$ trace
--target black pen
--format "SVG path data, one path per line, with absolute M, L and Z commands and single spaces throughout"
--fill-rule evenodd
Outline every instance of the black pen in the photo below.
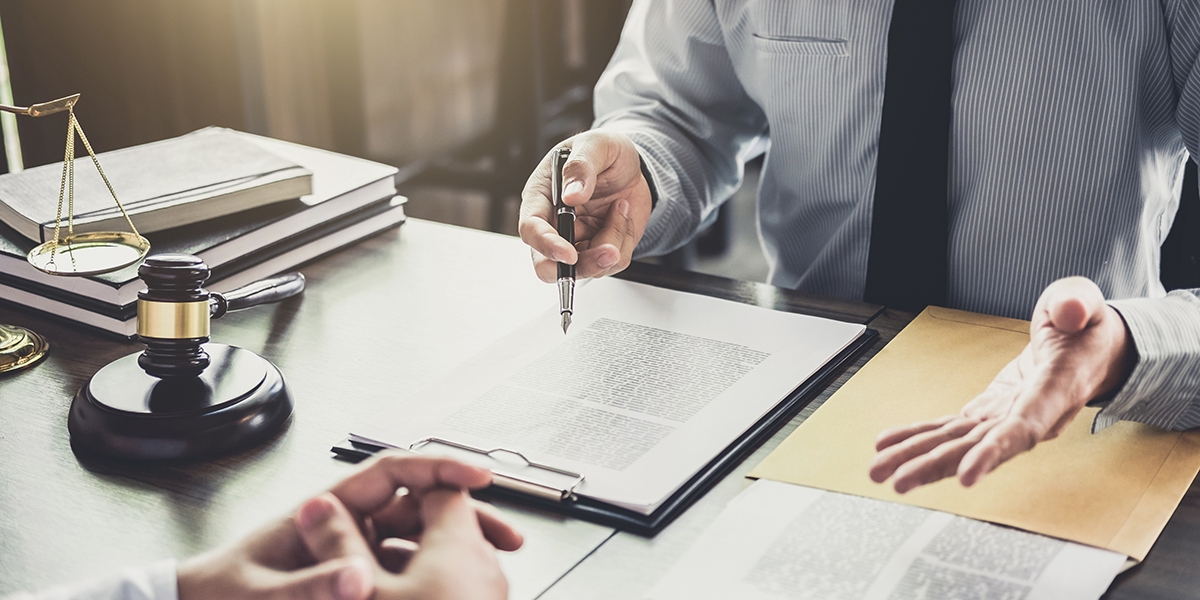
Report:
M 551 160 L 552 200 L 555 209 L 557 233 L 569 243 L 574 246 L 575 209 L 562 201 L 563 185 L 563 177 L 562 172 L 570 153 L 569 148 L 557 148 L 552 154 Z M 565 334 L 572 320 L 575 279 L 575 265 L 559 262 L 557 266 L 557 278 L 562 328 Z

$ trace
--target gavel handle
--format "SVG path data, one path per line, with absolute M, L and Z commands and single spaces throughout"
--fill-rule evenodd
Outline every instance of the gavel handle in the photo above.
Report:
M 210 303 L 210 316 L 214 319 L 218 318 L 229 312 L 237 311 L 263 304 L 276 302 L 301 293 L 305 287 L 305 276 L 297 271 L 275 277 L 257 281 L 223 294 L 212 292 Z

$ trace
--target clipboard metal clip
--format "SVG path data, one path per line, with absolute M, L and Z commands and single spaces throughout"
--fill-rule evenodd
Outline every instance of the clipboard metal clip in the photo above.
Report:
M 567 487 L 559 487 L 540 482 L 521 475 L 491 469 L 494 485 L 510 490 L 560 502 L 577 500 L 576 489 L 583 483 L 585 475 L 534 462 L 519 452 L 503 448 L 483 449 L 436 437 L 426 437 L 409 444 L 408 450 L 413 451 L 430 444 L 442 445 L 494 458 L 498 454 L 505 454 L 517 457 L 529 467 L 572 478 L 572 482 Z

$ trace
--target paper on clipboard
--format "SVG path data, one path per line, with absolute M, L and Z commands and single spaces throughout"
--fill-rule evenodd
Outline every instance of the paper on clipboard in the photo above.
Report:
M 887 484 L 874 484 L 867 475 L 877 433 L 887 428 L 956 412 L 987 385 L 998 371 L 1022 350 L 1028 339 L 1028 322 L 931 307 L 921 314 L 772 453 L 749 476 L 821 488 L 944 511 L 1120 552 L 1138 560 L 1144 559 L 1200 468 L 1200 431 L 1173 432 L 1124 421 L 1094 435 L 1089 432 L 1096 409 L 1085 409 L 1061 436 L 1011 460 L 968 490 L 952 478 L 899 495 Z
M 441 440 L 421 450 L 487 467 L 527 492 L 529 482 L 642 515 L 650 515 L 808 379 L 867 332 L 865 326 L 773 310 L 615 279 L 592 280 L 576 300 L 575 322 L 565 336 L 559 326 L 557 306 L 525 324 L 425 388 L 396 402 L 351 433 L 351 440 L 377 446 L 407 448 L 418 441 Z M 552 480 L 547 479 L 548 466 L 559 471 Z

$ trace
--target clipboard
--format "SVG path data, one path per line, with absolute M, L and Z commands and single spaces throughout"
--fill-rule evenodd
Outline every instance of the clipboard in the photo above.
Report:
M 463 451 L 490 455 L 502 453 L 520 458 L 530 467 L 567 480 L 565 485 L 556 485 L 500 469 L 492 469 L 496 479 L 492 486 L 473 494 L 483 500 L 498 499 L 580 519 L 642 536 L 653 537 L 707 492 L 824 390 L 838 375 L 878 339 L 878 332 L 869 328 L 796 388 L 681 486 L 653 512 L 646 515 L 573 493 L 574 487 L 586 479 L 586 473 L 578 473 L 527 460 L 518 449 L 496 448 L 478 448 L 439 438 L 422 438 L 408 447 L 415 452 L 429 443 L 449 445 Z M 385 448 L 381 446 L 346 439 L 330 449 L 337 459 L 358 463 Z

